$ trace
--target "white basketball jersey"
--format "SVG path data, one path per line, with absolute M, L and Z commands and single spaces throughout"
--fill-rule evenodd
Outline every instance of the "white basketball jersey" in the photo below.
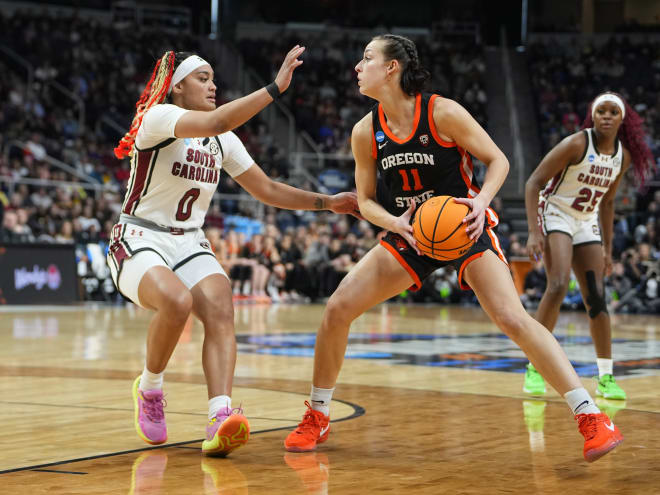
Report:
M 584 155 L 579 163 L 566 166 L 561 173 L 552 178 L 541 193 L 541 200 L 554 205 L 575 218 L 583 220 L 588 219 L 598 214 L 598 207 L 603 196 L 620 173 L 623 160 L 623 147 L 617 138 L 613 155 L 602 154 L 597 150 L 593 128 L 583 130 L 587 140 L 587 144 Z
M 171 104 L 159 104 L 147 111 L 137 132 L 134 154 L 131 161 L 131 173 L 127 191 L 121 212 L 145 219 L 165 227 L 192 228 L 201 228 L 212 197 L 218 186 L 221 169 L 225 169 L 232 177 L 238 176 L 248 169 L 254 162 L 237 136 L 232 131 L 210 138 L 175 138 L 174 131 L 176 122 L 187 110 Z

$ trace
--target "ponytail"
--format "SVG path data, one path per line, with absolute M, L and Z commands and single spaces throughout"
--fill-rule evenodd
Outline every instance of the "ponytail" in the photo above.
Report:
M 152 107 L 165 101 L 174 70 L 175 54 L 173 51 L 167 51 L 156 63 L 151 77 L 136 104 L 136 112 L 129 130 L 122 138 L 114 150 L 115 155 L 119 160 L 128 156 L 132 156 L 133 152 L 134 144 L 138 129 L 146 112 Z

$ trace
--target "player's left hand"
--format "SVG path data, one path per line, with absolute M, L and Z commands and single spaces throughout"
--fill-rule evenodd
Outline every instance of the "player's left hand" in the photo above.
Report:
M 488 205 L 484 199 L 478 195 L 473 198 L 454 198 L 454 202 L 463 204 L 469 207 L 471 211 L 463 220 L 463 224 L 467 225 L 466 230 L 468 237 L 472 240 L 478 239 L 481 235 L 483 231 L 485 218 L 485 211 Z
M 342 192 L 329 197 L 328 209 L 339 214 L 349 214 L 361 220 L 364 219 L 360 212 L 356 193 L 352 192 Z

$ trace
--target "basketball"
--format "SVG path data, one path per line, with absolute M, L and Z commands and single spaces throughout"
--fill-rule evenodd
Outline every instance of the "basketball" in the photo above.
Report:
M 413 221 L 413 235 L 417 242 L 418 248 L 422 254 L 441 261 L 448 261 L 456 259 L 464 255 L 471 248 L 475 241 L 470 240 L 465 230 L 465 226 L 462 222 L 464 218 L 470 211 L 466 205 L 453 202 L 453 196 L 437 196 L 429 199 L 420 206 L 415 213 Z

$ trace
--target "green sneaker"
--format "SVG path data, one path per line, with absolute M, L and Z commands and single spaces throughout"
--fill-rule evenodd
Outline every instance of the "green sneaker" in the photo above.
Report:
M 622 400 L 626 400 L 626 395 L 622 388 L 616 383 L 615 379 L 612 374 L 606 374 L 599 378 L 598 385 L 596 390 L 596 394 L 607 399 Z
M 530 362 L 527 366 L 527 369 L 525 373 L 523 391 L 526 393 L 533 395 L 544 395 L 546 392 L 546 388 L 545 383 L 543 378 L 534 367 Z
M 529 432 L 543 432 L 544 424 L 544 413 L 546 406 L 546 401 L 528 400 L 523 400 L 523 411 L 525 423 Z

